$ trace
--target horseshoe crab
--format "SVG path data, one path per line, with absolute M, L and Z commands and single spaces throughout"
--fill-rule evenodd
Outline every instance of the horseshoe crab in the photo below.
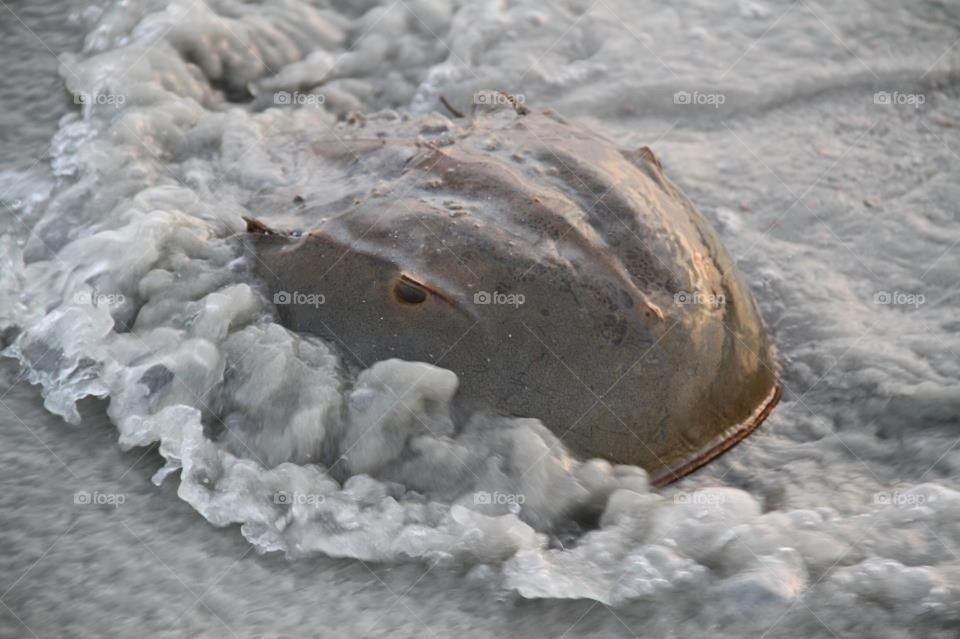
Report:
M 269 288 L 284 326 L 321 336 L 338 346 L 345 358 L 366 366 L 389 357 L 428 362 L 453 370 L 461 380 L 455 403 L 458 411 L 492 410 L 502 414 L 538 418 L 576 454 L 643 466 L 658 486 L 687 474 L 738 442 L 762 422 L 779 398 L 776 359 L 751 295 L 710 225 L 671 181 L 650 149 L 627 150 L 548 111 L 532 112 L 513 103 L 486 109 L 462 120 L 400 118 L 385 124 L 366 120 L 315 143 L 315 152 L 357 174 L 376 172 L 376 186 L 359 187 L 354 198 L 305 234 L 282 232 L 250 218 L 247 238 L 256 255 L 257 271 Z

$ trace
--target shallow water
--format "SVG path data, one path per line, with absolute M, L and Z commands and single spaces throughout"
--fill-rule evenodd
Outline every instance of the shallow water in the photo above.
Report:
M 5 112 L 0 191 L 9 223 L 0 242 L 0 326 L 9 342 L 2 394 L 4 514 L 2 636 L 169 634 L 258 636 L 347 635 L 587 636 L 952 637 L 960 630 L 960 532 L 957 298 L 957 79 L 959 11 L 947 3 L 852 2 L 833 8 L 809 2 L 669 6 L 601 0 L 592 4 L 398 2 L 349 6 L 123 3 L 73 12 L 56 5 L 4 8 Z M 354 382 L 344 376 L 333 348 L 280 328 L 231 236 L 249 216 L 296 192 L 313 201 L 335 202 L 345 186 L 324 164 L 299 151 L 313 131 L 331 133 L 350 112 L 388 109 L 419 115 L 438 109 L 439 95 L 469 111 L 475 90 L 505 88 L 630 146 L 652 145 L 670 175 L 715 225 L 750 284 L 781 353 L 785 399 L 758 432 L 714 464 L 661 492 L 648 491 L 643 471 L 569 460 L 548 433 L 530 422 L 457 424 L 455 437 L 418 431 L 420 423 L 448 429 L 449 373 L 414 363 L 388 362 Z M 330 432 L 364 441 L 344 473 L 312 464 Z M 396 445 L 396 432 L 412 434 L 417 455 Z M 380 412 L 405 396 L 411 411 Z M 228 433 L 212 443 L 203 430 Z

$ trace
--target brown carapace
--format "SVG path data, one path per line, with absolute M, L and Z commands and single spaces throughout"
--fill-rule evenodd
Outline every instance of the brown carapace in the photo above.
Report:
M 339 349 L 345 360 L 364 367 L 388 358 L 430 362 L 458 374 L 457 409 L 539 418 L 575 455 L 644 466 L 655 484 L 666 484 L 697 468 L 745 437 L 764 419 L 780 397 L 776 360 L 754 301 L 712 228 L 679 189 L 668 180 L 650 148 L 629 151 L 548 111 L 516 110 L 508 103 L 459 119 L 368 119 L 316 142 L 313 149 L 354 176 L 356 195 L 307 234 L 290 234 L 250 220 L 247 238 L 257 257 L 257 268 L 275 300 L 296 302 L 292 293 L 322 295 L 323 304 L 277 303 L 278 316 L 286 327 L 322 336 Z

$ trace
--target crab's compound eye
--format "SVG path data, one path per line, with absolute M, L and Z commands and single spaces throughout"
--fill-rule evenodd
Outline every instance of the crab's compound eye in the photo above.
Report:
M 402 275 L 395 285 L 394 290 L 394 294 L 399 301 L 405 304 L 415 305 L 423 303 L 427 297 L 427 292 L 422 285 L 406 275 Z

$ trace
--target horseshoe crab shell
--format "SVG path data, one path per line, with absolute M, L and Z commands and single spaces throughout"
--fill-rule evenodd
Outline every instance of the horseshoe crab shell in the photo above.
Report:
M 317 140 L 313 151 L 342 167 L 356 186 L 354 197 L 305 234 L 290 234 L 249 219 L 247 237 L 284 325 L 326 338 L 359 367 L 390 358 L 429 362 L 454 371 L 461 381 L 455 402 L 459 411 L 492 410 L 502 414 L 539 418 L 576 454 L 645 467 L 655 484 L 665 484 L 694 470 L 742 439 L 761 423 L 780 397 L 775 357 L 752 297 L 710 225 L 671 181 L 650 149 L 625 150 L 603 137 L 573 125 L 549 110 L 535 113 L 507 105 L 454 121 L 435 115 L 422 119 L 368 120 Z M 309 294 L 324 303 L 297 303 Z

